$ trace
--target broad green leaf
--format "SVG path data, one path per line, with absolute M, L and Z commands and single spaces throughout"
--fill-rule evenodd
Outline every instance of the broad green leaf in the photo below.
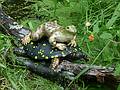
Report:
M 108 30 L 110 28 L 120 15 L 120 3 L 119 3 L 114 12 L 110 20 L 107 22 L 106 27 Z
M 31 21 L 29 21 L 28 24 L 31 30 L 33 30 L 34 29 L 33 24 L 33 22 Z
M 104 39 L 108 39 L 112 38 L 112 34 L 105 32 L 103 32 L 100 36 L 100 38 Z

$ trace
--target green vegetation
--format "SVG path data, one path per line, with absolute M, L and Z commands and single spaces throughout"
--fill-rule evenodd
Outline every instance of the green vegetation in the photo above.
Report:
M 29 29 L 35 30 L 39 24 L 49 20 L 58 20 L 59 24 L 63 25 L 61 26 L 66 26 L 72 24 L 76 26 L 78 31 L 77 36 L 77 42 L 79 45 L 83 50 L 90 58 L 89 64 L 94 64 L 106 66 L 106 67 L 111 66 L 115 66 L 116 70 L 115 71 L 115 75 L 120 75 L 120 23 L 120 4 L 119 0 L 26 0 L 23 2 L 25 0 L 19 0 L 22 2 L 19 2 L 23 4 L 13 4 L 11 1 L 13 0 L 7 0 L 10 2 L 8 2 L 5 0 L 0 0 L 8 14 L 14 18 L 25 26 L 31 28 Z M 58 85 L 37 75 L 33 74 L 31 76 L 31 72 L 27 70 L 23 66 L 15 65 L 15 56 L 12 51 L 13 46 L 12 45 L 10 41 L 13 39 L 12 37 L 3 35 L 4 34 L 0 34 L 0 89 L 4 88 L 4 87 L 9 90 L 62 90 L 61 86 Z M 103 89 L 107 90 L 102 85 L 98 85 L 94 86 L 90 85 L 85 86 L 83 82 L 78 88 L 78 90 L 97 90 L 95 89 L 103 90 Z M 9 53 L 10 60 L 4 58 L 7 53 Z M 13 7 L 18 7 L 16 8 Z

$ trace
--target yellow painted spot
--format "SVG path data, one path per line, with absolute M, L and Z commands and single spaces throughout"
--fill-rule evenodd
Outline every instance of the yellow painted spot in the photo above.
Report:
M 76 51 L 77 51 L 76 47 L 75 50 Z
M 65 57 L 65 55 L 61 55 L 64 57 Z
M 52 52 L 51 50 L 50 54 L 54 53 Z
M 46 46 L 46 44 L 43 44 L 43 46 Z
M 35 46 L 32 47 L 35 48 Z
M 57 58 L 59 56 L 57 55 L 53 56 Z
M 45 58 L 46 59 L 48 59 L 47 55 Z
M 81 48 L 78 49 L 81 50 Z
M 33 44 L 33 42 L 30 43 Z
M 45 52 L 43 49 L 42 52 Z
M 51 58 L 54 58 L 54 56 L 51 56 Z
M 39 57 L 35 56 L 34 58 L 37 59 Z
M 54 53 L 53 52 L 53 51 L 54 50 L 50 51 L 50 54 Z
M 40 54 L 43 55 L 42 51 Z
M 62 51 L 62 55 L 65 55 L 64 51 L 63 53 Z
M 42 57 L 45 57 L 45 55 L 42 55 Z
M 62 51 L 62 56 L 65 57 L 65 53 L 63 52 Z

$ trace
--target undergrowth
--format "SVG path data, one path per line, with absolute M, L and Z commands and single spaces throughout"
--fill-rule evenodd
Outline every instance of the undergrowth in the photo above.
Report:
M 115 67 L 115 75 L 120 75 L 120 23 L 120 4 L 119 0 L 21 0 L 15 4 L 13 4 L 12 0 L 5 1 L 5 0 L 0 3 L 2 3 L 4 8 L 7 12 L 7 13 L 18 21 L 25 26 L 30 28 L 30 29 L 34 30 L 38 27 L 37 26 L 46 21 L 51 20 L 57 20 L 60 25 L 65 26 L 70 25 L 72 24 L 76 26 L 77 30 L 77 42 L 84 52 L 88 55 L 90 59 L 89 64 L 95 64 L 105 66 Z M 33 74 L 31 77 L 30 72 L 23 67 L 25 69 L 22 69 L 21 70 L 21 66 L 17 66 L 14 64 L 15 56 L 11 50 L 12 46 L 11 42 L 10 42 L 12 38 L 9 37 L 1 34 L 0 37 L 0 88 L 5 87 L 9 89 L 10 90 L 45 90 L 61 90 L 61 87 L 39 76 Z M 86 86 L 84 86 L 84 82 L 81 86 L 79 86 L 78 90 L 95 90 L 101 87 L 101 90 L 103 90 L 103 87 L 99 85 L 92 87 L 90 85 Z M 11 59 L 12 64 L 10 63 L 6 63 L 9 61 L 4 58 L 4 54 L 5 56 L 8 50 L 9 51 Z M 20 7 L 18 8 L 13 8 L 15 7 Z

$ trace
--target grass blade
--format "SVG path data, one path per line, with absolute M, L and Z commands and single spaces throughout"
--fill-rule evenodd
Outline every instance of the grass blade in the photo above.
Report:
M 106 27 L 108 30 L 110 28 L 120 15 L 120 3 L 119 3 L 116 8 L 110 20 L 107 22 Z

